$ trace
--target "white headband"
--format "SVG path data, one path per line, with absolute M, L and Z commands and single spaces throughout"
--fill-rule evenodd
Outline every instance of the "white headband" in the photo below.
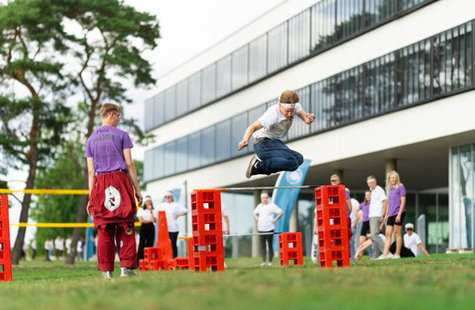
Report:
M 279 103 L 286 109 L 291 109 L 295 108 L 295 107 L 297 103 Z
M 376 179 L 372 178 L 371 178 L 366 181 L 368 182 L 376 182 Z

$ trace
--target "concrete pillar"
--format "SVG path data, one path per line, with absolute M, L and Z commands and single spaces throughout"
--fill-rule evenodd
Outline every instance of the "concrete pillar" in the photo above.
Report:
M 253 235 L 252 238 L 252 257 L 260 257 L 261 252 L 260 254 L 259 236 L 255 235 Z M 253 194 L 254 198 L 254 209 L 260 202 L 260 191 L 258 190 L 254 190 Z M 256 220 L 255 222 L 254 218 L 252 214 L 253 226 L 253 233 L 254 234 L 258 233 Z
M 289 232 L 297 232 L 298 230 L 298 202 L 297 202 L 290 218 L 289 227 Z
M 397 159 L 386 159 L 385 166 L 385 170 L 386 176 L 389 172 L 393 171 L 397 171 Z

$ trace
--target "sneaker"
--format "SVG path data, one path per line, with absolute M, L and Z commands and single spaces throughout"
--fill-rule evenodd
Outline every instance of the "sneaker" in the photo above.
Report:
M 260 162 L 259 158 L 255 155 L 252 156 L 246 171 L 246 176 L 247 178 L 251 178 L 251 176 L 256 174 L 258 168 L 257 167 L 258 163 Z
M 135 276 L 137 275 L 134 270 L 127 268 L 122 267 L 121 269 L 121 273 L 120 277 L 124 277 Z
M 113 273 L 110 271 L 104 271 L 103 274 L 103 278 L 106 279 L 112 279 L 113 277 Z
M 390 252 L 389 254 L 385 256 L 385 255 L 382 254 L 376 259 L 380 260 L 385 259 L 389 259 L 393 257 L 393 256 Z
M 402 257 L 400 255 L 396 254 L 392 256 L 392 259 L 399 259 Z
M 274 265 L 270 262 L 268 262 L 267 265 L 268 267 L 272 267 Z
M 265 267 L 267 265 L 266 262 L 262 262 L 260 265 L 261 267 Z

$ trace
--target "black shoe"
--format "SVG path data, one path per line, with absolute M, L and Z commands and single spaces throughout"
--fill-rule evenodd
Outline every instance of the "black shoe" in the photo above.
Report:
M 259 158 L 255 155 L 253 155 L 250 161 L 246 171 L 246 177 L 249 178 L 253 175 L 258 174 L 257 172 L 258 170 L 257 166 L 260 162 Z

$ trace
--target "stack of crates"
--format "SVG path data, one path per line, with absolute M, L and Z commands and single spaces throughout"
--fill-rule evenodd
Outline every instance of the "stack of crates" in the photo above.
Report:
M 11 262 L 10 237 L 9 226 L 8 203 L 8 196 L 4 195 L 5 196 L 0 196 L 0 282 L 5 281 L 12 281 Z
M 315 192 L 316 212 L 316 220 L 318 235 L 318 252 L 321 267 L 345 267 L 350 265 L 349 257 L 348 220 L 346 210 L 345 187 L 341 185 L 336 186 L 323 186 L 316 188 Z
M 281 266 L 289 265 L 289 262 L 293 262 L 293 265 L 303 265 L 303 258 L 302 239 L 302 235 L 300 232 L 294 233 L 287 232 L 289 233 L 281 233 L 279 236 L 279 258 Z
M 224 271 L 224 255 L 222 229 L 221 194 L 220 190 L 196 190 L 191 195 L 192 232 L 193 233 L 194 253 L 194 265 L 195 271 L 199 271 L 203 272 L 209 269 L 213 271 Z

